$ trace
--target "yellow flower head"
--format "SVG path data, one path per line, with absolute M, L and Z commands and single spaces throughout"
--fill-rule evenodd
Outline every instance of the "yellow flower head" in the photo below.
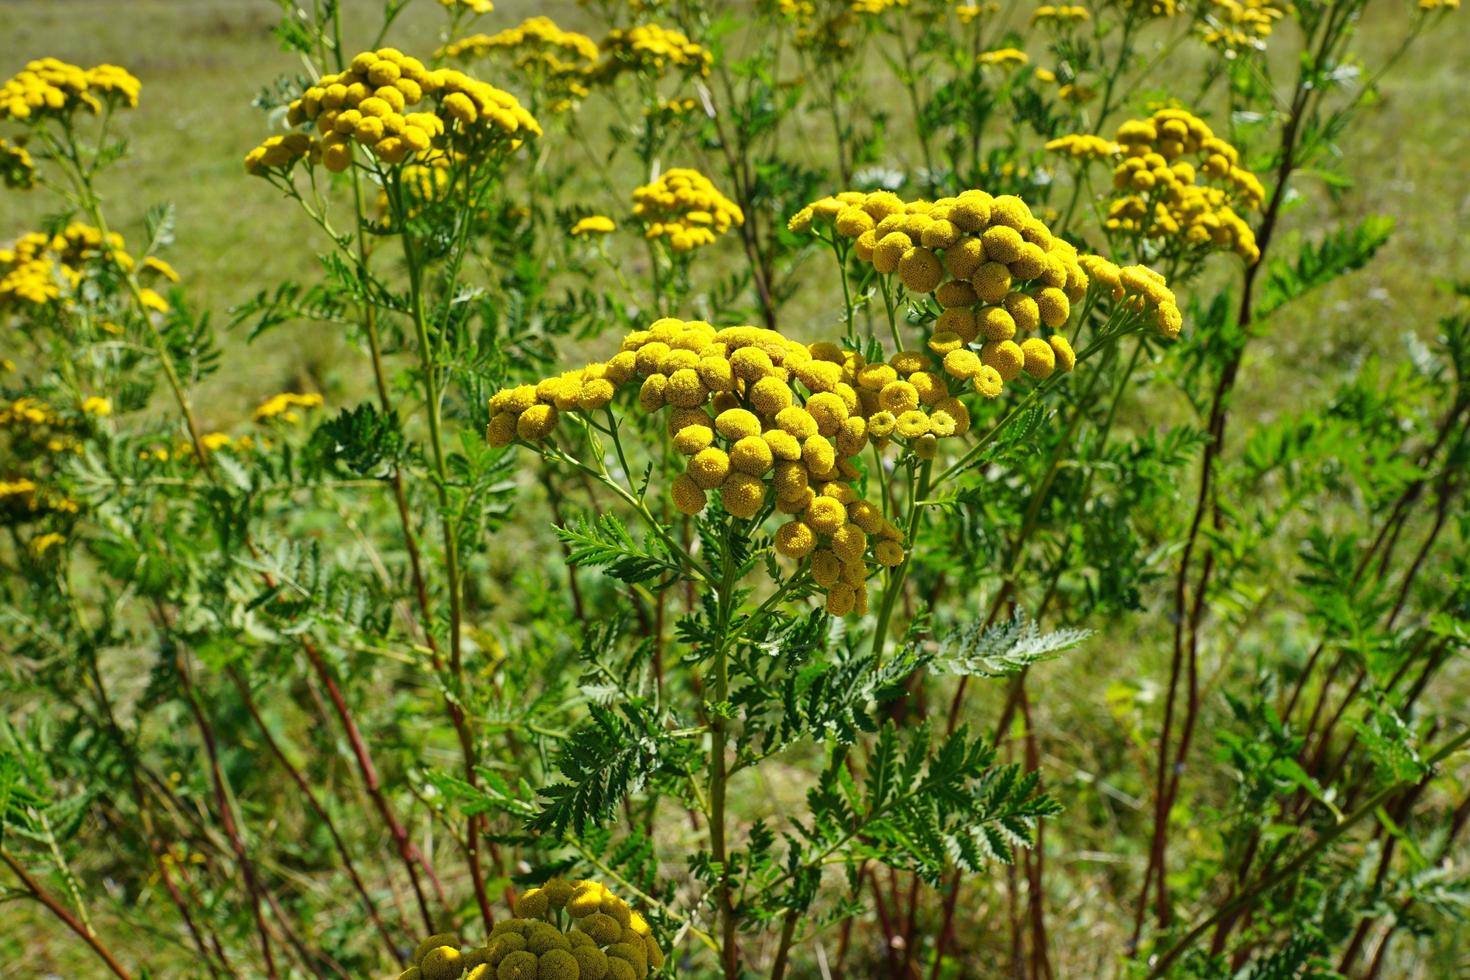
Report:
M 596 70 L 597 79 L 611 82 L 626 71 L 659 77 L 675 71 L 688 75 L 707 76 L 713 63 L 713 56 L 707 49 L 691 40 L 682 32 L 652 24 L 647 24 L 625 29 L 613 29 L 599 45 L 602 59 Z
M 424 978 L 458 977 L 466 971 L 478 978 L 488 966 L 486 977 L 574 980 L 590 977 L 641 979 L 662 969 L 665 957 L 646 918 L 595 880 L 570 881 L 554 878 L 523 893 L 515 903 L 515 918 L 498 919 L 483 947 L 465 950 L 454 933 L 432 935 L 417 945 L 411 959 L 411 968 Z
M 579 219 L 569 230 L 570 237 L 597 236 L 610 234 L 616 230 L 615 222 L 609 217 L 602 215 L 592 215 Z
M 633 193 L 633 213 L 644 225 L 646 238 L 664 239 L 675 252 L 683 253 L 712 243 L 732 227 L 744 223 L 744 215 L 740 208 L 717 190 L 707 177 L 692 169 L 672 168 L 652 183 L 638 188 Z
M 419 166 L 460 152 L 471 157 L 517 149 L 526 138 L 542 135 L 536 119 L 509 93 L 453 69 L 427 69 L 422 62 L 391 47 L 356 54 L 345 72 L 324 75 L 288 106 L 287 123 L 299 128 L 288 134 L 269 137 L 245 157 L 246 172 L 261 175 L 284 171 L 303 159 L 336 172 L 352 165 L 355 145 L 369 152 L 380 166 L 394 166 L 411 160 Z
M 903 539 L 856 491 L 859 471 L 852 461 L 875 439 L 889 437 L 892 426 L 876 437 L 869 428 L 869 408 L 857 390 L 864 364 L 829 344 L 802 345 L 773 330 L 746 326 L 717 329 L 703 322 L 665 319 L 628 335 L 612 360 L 537 383 L 501 390 L 491 400 L 487 440 L 497 446 L 550 438 L 561 410 L 581 411 L 580 399 L 591 379 L 610 387 L 638 389 L 638 408 L 652 414 L 666 409 L 674 448 L 686 457 L 685 468 L 670 490 L 681 513 L 697 514 L 717 497 L 727 514 L 741 520 L 761 519 L 775 511 L 784 516 L 774 544 L 779 553 L 793 559 L 828 554 L 833 562 L 828 598 L 839 583 L 850 592 L 838 608 L 865 610 L 867 570 L 894 549 L 871 552 L 878 541 Z M 917 365 L 905 363 L 910 378 L 893 391 L 892 403 L 907 407 L 904 439 L 956 434 L 969 417 L 936 376 L 925 381 Z
M 121 67 L 105 64 L 86 69 L 48 57 L 29 62 L 21 71 L 0 86 L 0 120 L 11 119 L 20 122 L 67 117 L 79 109 L 96 114 L 106 108 L 129 108 L 137 106 L 141 85 L 138 79 Z
M 1205 44 L 1224 50 L 1231 56 L 1247 51 L 1263 51 L 1276 22 L 1284 17 L 1290 6 L 1278 0 L 1211 0 L 1203 9 L 1200 30 Z
M 538 16 L 528 19 L 519 25 L 493 34 L 476 34 L 451 43 L 440 49 L 440 57 L 468 60 L 499 53 L 513 59 L 514 67 L 528 77 L 528 84 L 538 97 L 546 96 L 542 103 L 555 112 L 565 111 L 589 94 L 587 84 L 599 58 L 599 48 L 591 38 L 582 34 L 563 30 L 550 18 Z
M 1253 231 L 1239 212 L 1260 209 L 1266 193 L 1257 177 L 1239 164 L 1239 151 L 1215 134 L 1205 122 L 1182 108 L 1163 108 L 1147 118 L 1128 120 L 1120 125 L 1112 142 L 1087 134 L 1065 136 L 1048 142 L 1047 148 L 1084 161 L 1107 160 L 1114 163 L 1114 198 L 1109 202 L 1105 228 L 1114 235 L 1146 236 L 1179 253 L 1225 249 L 1234 251 L 1249 263 L 1260 257 Z
M 28 304 L 38 306 L 56 302 L 69 302 L 84 279 L 106 263 L 109 254 L 123 270 L 132 270 L 133 260 L 123 249 L 124 241 L 118 233 L 110 233 L 105 242 L 98 228 L 74 222 L 55 235 L 36 232 L 23 235 L 9 248 L 0 249 L 0 309 Z
M 277 420 L 291 424 L 299 422 L 301 417 L 295 409 L 310 409 L 319 407 L 324 403 L 321 395 L 314 393 L 296 393 L 286 392 L 272 396 L 260 404 L 255 410 L 253 417 L 256 422 Z

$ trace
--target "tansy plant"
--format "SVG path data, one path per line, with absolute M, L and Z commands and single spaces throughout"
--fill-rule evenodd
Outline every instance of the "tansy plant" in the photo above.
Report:
M 1406 290 L 1380 261 L 1390 222 L 1345 217 L 1385 173 L 1359 135 L 1413 41 L 1456 16 L 1453 3 L 1108 1 L 1083 5 L 887 0 L 585 2 L 552 20 L 478 0 L 384 1 L 377 24 L 346 23 L 343 3 L 280 0 L 284 75 L 256 95 L 263 121 L 219 161 L 213 140 L 193 148 L 191 180 L 229 170 L 230 220 L 274 209 L 228 256 L 240 346 L 218 344 L 196 291 L 216 258 L 174 238 L 171 208 L 132 214 L 124 132 L 153 152 L 136 105 L 177 95 L 116 66 L 33 60 L 0 85 L 0 181 L 25 218 L 0 241 L 0 867 L 23 969 L 92 976 L 397 976 L 413 980 L 634 980 L 656 977 L 1450 976 L 1463 946 L 1464 684 L 1470 436 L 1470 289 Z M 1409 247 L 1420 284 L 1445 251 Z M 279 260 L 303 281 L 258 281 Z M 1376 36 L 1360 53 L 1350 41 L 1366 16 Z

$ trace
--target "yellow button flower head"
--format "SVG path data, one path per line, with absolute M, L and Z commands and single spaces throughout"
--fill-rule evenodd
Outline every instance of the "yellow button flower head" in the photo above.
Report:
M 462 951 L 458 939 L 450 934 L 435 935 L 417 946 L 410 966 L 422 980 L 458 980 L 465 971 L 478 980 L 570 980 L 623 977 L 639 980 L 662 968 L 665 957 L 646 919 L 596 881 L 551 880 L 541 887 L 528 890 L 515 904 L 516 918 L 497 920 L 484 947 Z
M 872 548 L 881 540 L 902 540 L 874 508 L 862 502 L 854 486 L 861 473 L 851 460 L 895 431 L 893 424 L 869 426 L 869 409 L 857 391 L 867 364 L 830 344 L 801 345 L 772 330 L 747 326 L 716 329 L 707 323 L 666 318 L 626 336 L 613 359 L 560 377 L 502 390 L 491 397 L 486 439 L 496 446 L 549 439 L 561 412 L 585 410 L 563 390 L 570 379 L 591 377 L 614 388 L 638 389 L 638 408 L 649 413 L 668 409 L 668 428 L 675 448 L 687 461 L 671 489 L 675 505 L 684 514 L 699 514 L 716 495 L 731 518 L 752 521 L 773 510 L 789 517 L 773 543 L 778 553 L 793 559 L 838 551 L 846 562 L 831 579 L 846 588 L 833 607 L 858 612 L 866 610 L 866 569 L 879 562 Z M 970 418 L 922 357 L 916 362 L 899 356 L 905 379 L 889 364 L 877 375 L 894 388 L 889 401 L 907 409 L 902 437 L 916 448 L 923 439 L 963 433 Z M 843 530 L 853 523 L 862 531 Z
M 1239 213 L 1259 209 L 1264 200 L 1265 190 L 1254 174 L 1239 165 L 1239 152 L 1214 134 L 1206 122 L 1183 109 L 1165 107 L 1147 118 L 1128 120 L 1119 126 L 1114 142 L 1080 133 L 1048 142 L 1048 149 L 1081 159 L 1113 161 L 1115 195 L 1108 205 L 1105 227 L 1110 233 L 1154 239 L 1168 256 L 1198 257 L 1208 251 L 1231 250 L 1251 264 L 1260 256 L 1253 231 Z
M 1032 16 L 1032 23 L 1042 23 L 1054 25 L 1064 28 L 1090 19 L 1090 13 L 1086 7 L 1073 5 L 1048 5 L 1038 6 Z
M 977 59 L 980 64 L 1008 69 L 1013 69 L 1022 67 L 1029 63 L 1029 57 L 1025 52 L 1015 48 L 1002 48 L 981 53 Z
M 616 230 L 615 222 L 611 218 L 601 215 L 592 215 L 579 219 L 569 230 L 570 237 L 578 237 L 610 234 Z
M 1276 22 L 1284 17 L 1290 6 L 1277 0 L 1212 0 L 1203 9 L 1203 22 L 1200 27 L 1204 44 L 1222 49 L 1234 55 L 1244 51 L 1263 51 Z
M 526 20 L 519 25 L 493 34 L 476 34 L 451 43 L 440 49 L 439 57 L 466 60 L 502 54 L 512 59 L 516 69 L 527 76 L 527 83 L 534 95 L 552 112 L 565 112 L 590 93 L 587 84 L 599 58 L 599 47 L 589 36 L 564 30 L 549 18 L 537 15 Z
M 96 114 L 107 108 L 131 108 L 137 106 L 141 85 L 137 78 L 118 66 L 105 64 L 86 69 L 48 57 L 29 62 L 21 71 L 0 86 L 0 120 L 11 119 L 19 122 L 36 121 L 46 118 L 65 118 L 79 109 Z
M 707 177 L 690 168 L 672 168 L 652 183 L 638 188 L 633 193 L 633 214 L 644 224 L 646 238 L 666 240 L 673 252 L 684 253 L 712 243 L 731 228 L 745 223 L 741 208 L 717 190 Z
M 134 261 L 123 249 L 124 241 L 118 233 L 112 232 L 105 243 L 98 228 L 74 222 L 57 234 L 31 233 L 22 236 L 9 248 L 0 249 L 0 309 L 25 304 L 40 306 L 55 302 L 69 302 L 84 280 L 100 271 L 108 262 L 109 250 L 117 263 L 125 270 L 133 269 Z M 153 290 L 145 290 L 145 297 Z
M 437 161 L 452 153 L 473 159 L 518 148 L 525 139 L 542 135 L 538 122 L 511 94 L 453 69 L 428 70 L 422 62 L 391 47 L 356 54 L 346 71 L 325 75 L 288 106 L 287 123 L 293 127 L 309 127 L 269 138 L 245 156 L 247 172 L 264 175 L 287 170 L 302 159 L 338 172 L 352 165 L 354 144 L 369 151 L 379 166 L 393 166 L 412 160 L 414 166 Z
M 625 29 L 614 29 L 604 38 L 599 46 L 603 58 L 595 70 L 595 78 L 609 83 L 625 72 L 632 72 L 659 78 L 674 71 L 689 75 L 708 76 L 713 60 L 712 54 L 702 46 L 692 41 L 682 32 L 652 24 L 647 24 Z
M 299 393 L 285 392 L 273 396 L 264 401 L 255 410 L 253 418 L 257 422 L 277 420 L 290 424 L 297 424 L 302 417 L 295 409 L 310 409 L 319 407 L 324 403 L 321 395 L 314 393 Z
M 494 9 L 493 0 L 437 0 L 441 5 L 454 11 L 464 10 L 476 15 L 490 14 Z

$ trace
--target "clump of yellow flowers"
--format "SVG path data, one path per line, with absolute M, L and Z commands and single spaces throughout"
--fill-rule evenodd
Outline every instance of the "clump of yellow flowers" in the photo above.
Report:
M 513 95 L 454 69 L 427 69 L 422 62 L 391 47 L 356 54 L 345 72 L 325 75 L 289 105 L 287 120 L 292 127 L 314 124 L 319 139 L 302 130 L 269 138 L 245 156 L 246 170 L 257 174 L 289 167 L 302 158 L 338 173 L 352 164 L 354 143 L 369 151 L 380 163 L 391 165 L 453 147 L 463 152 L 481 152 L 502 147 L 515 149 L 525 137 L 541 135 L 540 126 Z
M 612 218 L 603 215 L 590 215 L 580 219 L 573 224 L 569 231 L 571 237 L 580 237 L 610 234 L 616 230 L 616 225 Z
M 690 168 L 671 168 L 651 183 L 633 191 L 633 214 L 645 225 L 645 237 L 652 239 L 665 238 L 672 251 L 684 253 L 713 242 L 735 225 L 743 225 L 744 217 L 740 207 L 720 193 L 706 176 Z
M 554 878 L 539 887 L 528 890 L 515 904 L 515 918 L 496 922 L 484 946 L 465 950 L 454 934 L 432 935 L 417 946 L 410 966 L 398 980 L 628 980 L 640 980 L 661 969 L 665 958 L 646 919 L 600 883 L 589 880 L 572 882 Z
M 1278 0 L 1212 0 L 1203 11 L 1203 23 L 1201 27 L 1204 43 L 1232 52 L 1249 48 L 1263 51 L 1276 22 L 1285 15 L 1289 5 Z
M 1104 226 L 1111 232 L 1140 236 L 1187 249 L 1230 248 L 1250 264 L 1260 258 L 1253 231 L 1238 212 L 1260 209 L 1266 192 L 1256 176 L 1241 166 L 1237 149 L 1215 135 L 1207 124 L 1187 110 L 1164 107 L 1145 119 L 1127 120 L 1119 126 L 1113 141 L 1079 133 L 1050 141 L 1046 148 L 1082 160 L 1093 159 L 1114 162 L 1114 186 L 1119 194 L 1110 202 Z
M 256 422 L 263 422 L 277 420 L 290 424 L 296 424 L 302 418 L 296 409 L 306 410 L 320 407 L 323 403 L 322 395 L 315 393 L 303 393 L 283 392 L 270 397 L 263 402 L 255 409 L 253 417 Z
M 788 559 L 810 559 L 811 577 L 826 593 L 827 609 L 835 615 L 866 611 L 869 563 L 894 567 L 904 560 L 902 533 L 856 491 L 859 471 L 852 462 L 871 442 L 883 446 L 896 437 L 913 446 L 968 430 L 969 414 L 938 376 L 913 377 L 923 358 L 870 366 L 859 356 L 830 344 L 801 345 L 772 330 L 747 326 L 716 329 L 705 322 L 667 318 L 626 336 L 617 355 L 605 362 L 495 394 L 486 438 L 493 445 L 542 442 L 552 436 L 562 412 L 589 413 L 608 406 L 619 389 L 637 383 L 639 407 L 648 414 L 668 409 L 667 424 L 675 451 L 685 457 L 685 470 L 671 487 L 674 504 L 686 515 L 701 513 L 713 493 L 731 516 L 743 520 L 756 519 L 772 508 L 790 518 L 775 533 L 775 549 Z
M 133 270 L 135 263 L 125 250 L 121 234 L 110 232 L 106 244 L 98 228 L 75 222 L 53 236 L 40 231 L 23 235 L 9 248 L 0 249 L 0 308 L 25 304 L 40 306 L 66 298 L 78 288 L 92 264 L 106 258 L 109 251 L 123 272 Z M 172 281 L 178 281 L 177 273 L 163 260 L 150 256 L 144 260 L 142 272 L 155 274 Z M 152 288 L 143 288 L 142 293 L 146 305 L 153 309 L 167 310 L 167 303 Z
M 932 295 L 940 310 L 927 349 L 941 361 L 943 374 L 968 384 L 977 393 L 992 399 L 1023 373 L 1040 380 L 1073 367 L 1076 355 L 1064 331 L 1075 305 L 1087 295 L 1090 281 L 1099 280 L 1121 301 L 1131 291 L 1124 283 L 1123 270 L 1102 257 L 1079 254 L 1076 248 L 1052 232 L 1019 197 L 968 190 L 955 197 L 905 202 L 892 192 L 846 192 L 810 204 L 790 220 L 790 230 L 834 234 L 849 243 L 855 256 L 882 276 L 895 276 L 909 294 Z M 1172 293 L 1161 285 L 1145 296 L 1144 310 L 1163 335 L 1176 336 L 1183 321 Z
M 1038 6 L 1032 14 L 1032 23 L 1048 23 L 1063 27 L 1089 20 L 1091 15 L 1087 7 L 1072 5 L 1048 5 Z
M 500 52 L 513 55 L 515 68 L 525 74 L 537 93 L 548 95 L 550 112 L 561 112 L 571 108 L 575 101 L 586 97 L 590 93 L 585 84 L 599 59 L 598 45 L 584 34 L 564 30 L 548 17 L 535 15 L 515 27 L 492 34 L 475 34 L 451 43 L 440 49 L 439 56 L 466 60 Z
M 78 109 L 98 114 L 106 107 L 136 107 L 142 83 L 122 67 L 104 64 L 87 69 L 52 58 L 43 58 L 30 62 L 19 72 L 0 86 L 0 120 L 30 121 L 45 118 L 66 118 Z
M 1022 67 L 1029 63 L 1029 57 L 1025 52 L 1015 48 L 1009 47 L 982 52 L 977 59 L 980 64 L 1008 69 L 1012 69 Z
M 650 24 L 624 29 L 612 29 L 600 44 L 602 60 L 595 72 L 602 81 L 612 81 L 626 71 L 660 77 L 673 70 L 690 75 L 708 76 L 713 62 L 713 54 L 680 31 Z
M 440 4 L 452 11 L 465 10 L 476 15 L 490 14 L 494 9 L 493 0 L 439 0 Z

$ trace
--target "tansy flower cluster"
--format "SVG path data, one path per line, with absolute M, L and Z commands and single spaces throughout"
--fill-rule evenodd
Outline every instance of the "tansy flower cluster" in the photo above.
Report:
M 846 192 L 814 203 L 795 215 L 788 226 L 794 231 L 830 232 L 851 243 L 852 253 L 882 276 L 896 275 L 909 294 L 932 295 L 941 310 L 927 347 L 942 362 L 941 373 L 967 384 L 987 399 L 1000 396 L 1003 385 L 1025 373 L 1038 380 L 1075 365 L 1075 352 L 1062 330 L 1071 318 L 1072 305 L 1086 296 L 1091 276 L 1077 250 L 1038 220 L 1019 197 L 968 190 L 952 199 L 906 202 L 891 192 Z M 1170 297 L 1172 331 L 1178 333 L 1178 312 Z
M 476 15 L 490 14 L 494 9 L 493 0 L 438 0 L 441 5 L 455 12 L 464 10 Z
M 1272 0 L 1212 0 L 1203 12 L 1202 37 L 1206 44 L 1232 53 L 1247 48 L 1263 50 L 1276 22 L 1286 14 L 1287 4 Z
M 969 414 L 936 377 L 923 389 L 934 397 L 930 413 L 920 412 L 920 388 L 898 380 L 895 369 L 862 375 L 864 361 L 829 344 L 801 345 L 774 331 L 755 327 L 712 328 L 708 323 L 663 319 L 624 338 L 620 352 L 607 362 L 497 393 L 490 402 L 489 442 L 500 447 L 516 439 L 535 443 L 551 436 L 563 411 L 589 412 L 609 405 L 618 389 L 637 382 L 639 407 L 650 414 L 666 409 L 673 447 L 686 458 L 685 470 L 670 488 L 680 512 L 695 515 L 705 508 L 710 493 L 717 493 L 726 512 L 743 521 L 764 514 L 769 504 L 790 519 L 775 532 L 775 549 L 788 559 L 810 558 L 812 579 L 826 591 L 826 608 L 835 615 L 866 611 L 869 562 L 891 567 L 903 562 L 902 534 L 873 506 L 860 498 L 854 486 L 860 473 L 852 461 L 872 441 L 884 442 L 896 434 L 917 442 L 935 433 L 958 434 L 969 426 Z M 871 431 L 870 419 L 885 418 L 883 431 Z M 895 414 L 910 428 L 900 431 Z
M 650 239 L 664 238 L 675 252 L 684 253 L 713 242 L 733 225 L 743 225 L 744 216 L 740 208 L 717 190 L 707 177 L 690 168 L 672 168 L 652 183 L 638 188 L 633 193 L 633 214 L 645 225 L 645 236 Z
M 1426 11 L 1447 10 L 1455 10 L 1459 8 L 1460 4 L 1460 0 L 1419 0 L 1418 6 L 1420 10 Z
M 31 156 L 23 146 L 0 137 L 0 180 L 8 187 L 14 189 L 28 189 L 34 186 L 35 178 L 35 168 Z
M 516 918 L 496 922 L 484 947 L 464 951 L 453 934 L 429 936 L 414 952 L 412 965 L 400 975 L 399 980 L 544 980 L 640 980 L 661 969 L 665 958 L 646 919 L 598 882 L 552 879 L 542 886 L 528 890 L 515 904 Z
M 612 219 L 603 215 L 591 215 L 582 218 L 575 222 L 568 232 L 571 237 L 597 236 L 610 234 L 616 230 L 616 224 Z
M 1032 16 L 1033 23 L 1048 23 L 1062 26 L 1066 26 L 1084 21 L 1089 20 L 1091 15 L 1088 9 L 1082 6 L 1054 5 L 1043 5 L 1036 8 Z
M 980 64 L 1010 69 L 1022 67 L 1029 63 L 1029 57 L 1025 52 L 1015 48 L 1003 48 L 980 53 L 977 60 Z
M 528 76 L 538 95 L 544 93 L 550 98 L 550 112 L 561 112 L 570 109 L 575 101 L 586 97 L 590 93 L 584 83 L 597 63 L 599 55 L 598 45 L 589 36 L 564 30 L 546 16 L 535 16 L 514 27 L 492 34 L 476 34 L 454 42 L 439 51 L 441 57 L 464 59 L 483 57 L 496 52 L 503 52 L 514 57 L 514 66 Z
M 625 29 L 615 28 L 599 44 L 603 59 L 595 71 L 598 79 L 609 82 L 628 71 L 659 77 L 671 71 L 678 71 L 690 75 L 708 76 L 714 58 L 707 49 L 691 40 L 680 31 L 648 24 Z
M 289 105 L 287 120 L 292 127 L 312 123 L 320 136 L 319 140 L 302 131 L 269 138 L 245 156 L 246 171 L 256 174 L 287 168 L 299 160 L 319 161 L 329 170 L 340 173 L 351 164 L 354 142 L 370 152 L 380 163 L 392 165 L 450 143 L 465 152 L 497 146 L 516 148 L 525 137 L 541 135 L 539 124 L 512 95 L 453 69 L 428 70 L 419 60 L 390 47 L 355 55 L 347 72 L 325 75 Z
M 1264 199 L 1264 188 L 1254 174 L 1240 166 L 1238 150 L 1215 135 L 1206 123 L 1183 109 L 1165 108 L 1146 119 L 1128 120 L 1119 126 L 1114 143 L 1088 135 L 1065 136 L 1047 143 L 1047 148 L 1080 159 L 1115 160 L 1114 186 L 1120 195 L 1110 203 L 1105 225 L 1109 231 L 1180 243 L 1185 248 L 1229 248 L 1250 263 L 1260 257 L 1253 231 L 1236 210 L 1258 210 Z
M 997 14 L 1000 8 L 998 2 L 987 2 L 985 3 L 972 3 L 959 5 L 953 8 L 956 18 L 961 25 L 970 25 L 983 16 Z
M 107 63 L 86 69 L 49 57 L 30 62 L 18 73 L 0 86 L 0 120 L 32 121 L 47 118 L 64 119 L 80 108 L 95 114 L 105 107 L 136 107 L 141 86 L 138 79 L 122 68 Z
M 39 306 L 60 300 L 76 290 L 92 264 L 105 257 L 109 251 L 98 228 L 74 222 L 55 235 L 36 232 L 23 235 L 10 248 L 0 249 L 0 309 L 25 304 Z M 124 272 L 134 269 L 135 262 L 124 250 L 124 239 L 113 231 L 108 237 L 111 253 Z M 144 260 L 141 272 L 157 274 L 176 282 L 179 278 L 172 268 L 161 259 L 150 257 Z M 167 310 L 167 303 L 152 288 L 143 288 L 144 302 L 154 309 Z
M 9 524 L 26 522 L 49 513 L 76 514 L 80 508 L 76 501 L 56 493 L 27 478 L 22 477 L 14 479 L 0 479 L 0 522 Z
M 43 399 L 25 396 L 9 402 L 0 402 L 0 431 L 7 435 L 7 450 L 12 460 L 33 459 L 45 455 L 81 451 L 81 444 L 74 435 L 88 423 L 76 415 L 63 415 Z M 112 406 L 108 398 L 88 395 L 79 405 L 82 416 L 104 417 L 111 414 Z
M 297 409 L 305 410 L 320 407 L 323 403 L 322 395 L 315 393 L 300 393 L 284 392 L 275 395 L 262 402 L 254 411 L 253 417 L 256 422 L 263 422 L 277 420 L 290 424 L 298 423 L 301 417 Z

